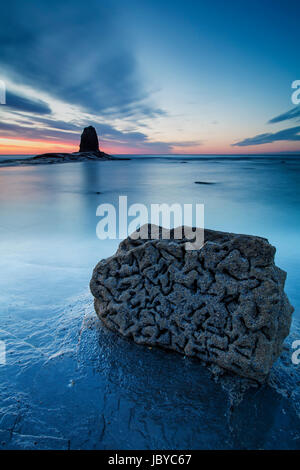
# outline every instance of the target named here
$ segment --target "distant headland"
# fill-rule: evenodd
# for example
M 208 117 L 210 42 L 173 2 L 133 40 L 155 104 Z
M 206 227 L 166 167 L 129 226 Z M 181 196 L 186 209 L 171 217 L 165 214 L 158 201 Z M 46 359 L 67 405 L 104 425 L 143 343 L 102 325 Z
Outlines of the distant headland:
M 68 153 L 49 153 L 41 154 L 31 158 L 21 159 L 11 159 L 2 161 L 1 166 L 25 165 L 50 164 L 74 162 L 96 161 L 119 160 L 129 160 L 129 158 L 121 158 L 114 157 L 100 150 L 97 132 L 93 126 L 85 127 L 81 135 L 80 143 L 78 152 Z

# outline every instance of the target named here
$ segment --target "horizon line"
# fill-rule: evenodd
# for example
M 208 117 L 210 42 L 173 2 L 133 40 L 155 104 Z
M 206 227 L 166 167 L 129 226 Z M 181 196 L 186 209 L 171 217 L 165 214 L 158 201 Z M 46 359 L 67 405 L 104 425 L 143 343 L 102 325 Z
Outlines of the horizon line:
M 121 155 L 128 156 L 128 155 L 135 156 L 162 156 L 160 155 L 169 156 L 300 156 L 300 151 L 294 152 L 286 152 L 252 153 L 208 153 L 210 152 L 204 153 L 143 153 L 139 154 L 129 153 L 115 153 L 109 155 L 113 156 Z M 29 156 L 34 155 L 32 156 L 44 155 L 42 154 L 21 154 L 23 153 L 9 154 L 6 153 L 2 154 L 0 152 L 0 156 Z M 78 153 L 76 152 L 43 152 L 52 154 L 59 153 Z

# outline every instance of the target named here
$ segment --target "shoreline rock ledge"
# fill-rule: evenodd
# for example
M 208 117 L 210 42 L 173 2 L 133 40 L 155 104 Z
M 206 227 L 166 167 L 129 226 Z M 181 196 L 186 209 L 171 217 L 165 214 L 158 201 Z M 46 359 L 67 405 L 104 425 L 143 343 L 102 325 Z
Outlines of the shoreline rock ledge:
M 98 263 L 94 270 L 90 285 L 91 291 L 95 299 L 95 309 L 98 316 L 108 328 L 140 344 L 165 348 L 199 359 L 211 367 L 217 375 L 227 373 L 247 378 L 251 382 L 262 383 L 266 380 L 273 363 L 280 355 L 283 342 L 289 332 L 293 310 L 284 291 L 286 273 L 274 264 L 275 249 L 265 238 L 209 230 L 205 230 L 203 247 L 189 252 L 185 248 L 185 239 L 175 241 L 173 230 L 169 240 L 163 239 L 149 240 L 145 234 L 150 233 L 151 225 L 146 225 L 140 229 L 145 239 L 133 239 L 129 237 L 121 242 L 115 255 Z

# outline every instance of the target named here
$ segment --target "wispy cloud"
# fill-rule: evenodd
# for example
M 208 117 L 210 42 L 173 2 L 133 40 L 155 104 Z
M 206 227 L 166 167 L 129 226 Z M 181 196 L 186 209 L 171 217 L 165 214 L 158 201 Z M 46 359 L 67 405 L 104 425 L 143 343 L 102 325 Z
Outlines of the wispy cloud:
M 272 143 L 278 141 L 300 141 L 300 126 L 290 128 L 286 129 L 276 132 L 272 133 L 266 133 L 260 134 L 250 138 L 247 138 L 239 142 L 232 144 L 232 146 L 237 146 L 241 147 L 254 145 L 258 145 Z
M 60 140 L 67 141 L 74 144 L 78 142 L 80 134 L 75 134 L 70 132 L 66 132 L 55 129 L 43 128 L 35 126 L 25 125 L 21 125 L 17 123 L 6 123 L 0 122 L 0 136 L 4 137 L 23 138 L 39 140 Z
M 40 117 L 37 118 L 33 117 L 26 121 L 14 122 L 0 122 L 0 137 L 12 137 L 17 138 L 19 137 L 36 140 L 45 140 L 50 142 L 61 141 L 76 148 L 79 144 L 82 125 L 56 121 L 52 119 Z M 89 123 L 95 126 L 100 139 L 100 147 L 105 149 L 113 145 L 117 149 L 125 150 L 134 148 L 143 153 L 170 153 L 176 148 L 187 148 L 202 145 L 201 141 L 183 141 L 179 143 L 174 141 L 152 141 L 144 132 L 130 131 L 121 131 L 109 124 L 105 124 L 97 122 L 89 121 Z
M 298 106 L 288 111 L 273 118 L 268 121 L 270 124 L 282 122 L 288 120 L 295 119 L 300 120 L 300 106 Z
M 257 135 L 253 137 L 247 138 L 239 142 L 232 144 L 232 146 L 238 146 L 242 147 L 246 146 L 257 145 L 272 143 L 278 141 L 300 141 L 300 126 L 296 126 L 278 131 L 273 133 L 264 133 Z M 298 106 L 269 120 L 267 124 L 274 124 L 282 122 L 293 119 L 300 120 L 300 107 Z

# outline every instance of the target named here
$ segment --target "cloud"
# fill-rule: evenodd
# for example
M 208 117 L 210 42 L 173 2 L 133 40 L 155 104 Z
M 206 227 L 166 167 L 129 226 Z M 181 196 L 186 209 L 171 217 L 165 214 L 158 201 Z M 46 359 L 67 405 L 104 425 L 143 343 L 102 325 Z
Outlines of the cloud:
M 80 137 L 80 133 L 78 130 L 78 134 L 72 133 L 71 132 L 57 131 L 57 129 L 48 129 L 35 126 L 21 125 L 23 124 L 15 123 L 0 122 L 0 136 L 4 137 L 23 138 L 33 139 L 40 140 L 60 140 L 69 141 L 70 143 L 74 143 L 79 142 Z
M 300 141 L 300 126 L 296 126 L 278 131 L 273 133 L 266 133 L 260 134 L 250 138 L 247 138 L 239 142 L 232 144 L 232 146 L 238 146 L 242 147 L 245 146 L 258 145 L 276 142 L 277 141 Z M 271 124 L 279 123 L 288 120 L 300 118 L 300 107 L 298 106 L 269 120 L 268 123 Z
M 232 144 L 232 146 L 239 146 L 241 147 L 246 146 L 266 144 L 271 143 L 277 141 L 300 141 L 300 126 L 290 128 L 286 129 L 273 133 L 266 133 L 257 135 L 251 138 L 247 138 L 239 142 Z
M 124 31 L 117 10 L 113 7 L 111 2 L 95 0 L 64 0 L 53 0 L 49 2 L 40 2 L 38 9 L 35 0 L 16 0 L 12 2 L 6 2 L 1 6 L 0 25 L 0 66 L 15 82 L 31 86 L 67 103 L 78 105 L 85 111 L 108 117 L 153 117 L 163 115 L 164 111 L 150 103 L 150 93 L 143 84 L 131 45 Z
M 76 124 L 61 122 L 56 122 L 55 120 L 44 118 L 37 118 L 34 120 L 25 122 L 21 121 L 14 123 L 0 122 L 0 136 L 7 137 L 24 138 L 37 140 L 60 141 L 76 146 L 79 145 L 82 126 Z M 199 141 L 194 141 L 176 142 L 170 141 L 166 142 L 158 141 L 152 142 L 147 135 L 141 132 L 129 131 L 120 131 L 109 124 L 105 124 L 89 121 L 89 124 L 95 125 L 100 141 L 100 148 L 112 146 L 123 151 L 127 149 L 131 151 L 133 147 L 143 153 L 171 153 L 174 148 L 183 148 L 194 147 L 203 144 Z
M 297 107 L 292 109 L 288 111 L 287 112 L 277 116 L 267 122 L 272 124 L 274 123 L 278 123 L 287 120 L 300 118 L 300 106 Z
M 50 114 L 51 110 L 48 104 L 40 100 L 36 100 L 23 96 L 14 93 L 10 91 L 6 91 L 6 107 L 12 108 L 14 110 L 26 112 L 30 113 L 45 114 Z
M 82 129 L 86 125 L 94 125 L 99 133 L 100 143 L 108 148 L 137 149 L 162 152 L 172 151 L 173 142 L 152 142 L 146 133 L 137 131 L 145 126 L 144 119 L 165 116 L 166 112 L 153 103 L 145 79 L 140 74 L 133 47 L 124 30 L 120 13 L 113 5 L 111 1 L 85 0 L 73 0 L 42 2 L 37 9 L 35 0 L 6 2 L 1 8 L 0 23 L 0 79 L 6 80 L 8 88 L 6 100 L 8 104 L 1 109 L 0 136 L 4 137 L 59 141 L 78 146 Z M 124 120 L 132 130 L 124 130 Z

